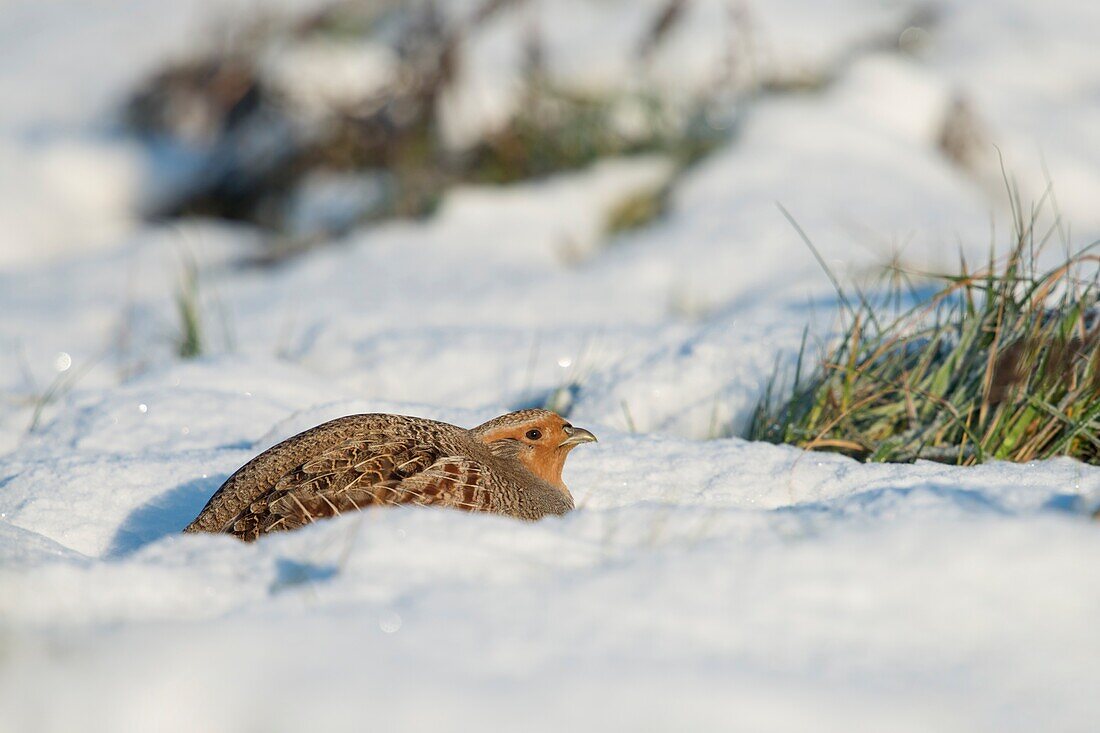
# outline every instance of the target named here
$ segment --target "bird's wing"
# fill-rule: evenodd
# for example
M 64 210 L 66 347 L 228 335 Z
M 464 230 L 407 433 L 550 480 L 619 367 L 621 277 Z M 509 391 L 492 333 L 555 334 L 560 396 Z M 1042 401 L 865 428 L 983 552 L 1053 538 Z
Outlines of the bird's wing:
M 437 505 L 472 511 L 493 511 L 489 482 L 490 475 L 487 467 L 475 460 L 462 456 L 448 456 L 441 458 L 424 470 L 402 481 L 398 488 L 403 500 L 422 505 Z
M 253 539 L 266 532 L 296 528 L 316 520 L 371 506 L 403 504 L 438 505 L 470 510 L 488 510 L 488 470 L 468 457 L 455 456 L 439 458 L 439 450 L 414 439 L 367 435 L 347 440 L 293 468 L 280 477 L 273 487 L 255 500 L 232 520 L 227 530 L 244 539 Z

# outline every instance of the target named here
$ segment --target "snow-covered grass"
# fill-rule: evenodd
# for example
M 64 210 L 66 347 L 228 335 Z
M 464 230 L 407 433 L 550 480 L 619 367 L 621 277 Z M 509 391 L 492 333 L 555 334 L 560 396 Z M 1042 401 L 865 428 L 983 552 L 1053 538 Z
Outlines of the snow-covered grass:
M 1070 243 L 1085 244 L 1099 233 L 1092 205 L 1100 191 L 1087 120 L 1096 116 L 1091 40 L 1100 23 L 1076 1 L 1046 4 L 1027 36 L 1028 73 L 1021 77 L 1019 20 L 1041 12 L 1022 0 L 942 5 L 936 24 L 921 21 L 917 2 L 755 3 L 695 2 L 645 63 L 650 79 L 686 93 L 708 89 L 731 46 L 745 53 L 728 143 L 676 178 L 666 156 L 603 160 L 585 169 L 501 187 L 450 188 L 432 218 L 362 227 L 275 267 L 249 266 L 271 252 L 256 229 L 214 221 L 142 222 L 139 199 L 155 192 L 165 163 L 117 133 L 111 121 L 133 86 L 220 22 L 215 2 L 12 2 L 0 12 L 0 162 L 0 238 L 0 730 L 470 729 L 1037 730 L 1091 731 L 1100 712 L 1092 684 L 1100 651 L 1100 531 L 1087 515 L 1100 501 L 1100 469 L 1067 459 L 971 467 L 871 464 L 738 438 L 775 369 L 793 360 L 807 324 L 814 339 L 833 333 L 836 298 L 813 256 L 774 205 L 784 204 L 840 277 L 857 277 L 893 258 L 913 268 L 948 271 L 961 249 L 976 263 L 1010 226 L 999 179 L 943 151 L 943 129 L 966 97 L 986 136 L 980 151 L 999 143 L 1026 199 L 1048 181 L 1028 146 L 1044 149 Z M 246 546 L 227 537 L 178 534 L 227 475 L 260 450 L 330 417 L 360 411 L 402 412 L 471 425 L 508 409 L 563 397 L 573 420 L 601 437 L 573 453 L 564 473 L 580 507 L 568 516 L 527 525 L 499 517 L 401 509 L 348 516 Z M 521 53 L 531 24 L 541 26 L 549 74 L 572 88 L 614 89 L 644 64 L 634 52 L 664 2 L 542 1 L 509 6 L 468 40 L 446 113 L 452 145 L 513 113 Z M 607 230 L 622 203 L 667 187 L 660 216 L 640 228 Z M 179 358 L 189 327 L 203 346 Z M 316 2 L 268 3 L 304 12 Z

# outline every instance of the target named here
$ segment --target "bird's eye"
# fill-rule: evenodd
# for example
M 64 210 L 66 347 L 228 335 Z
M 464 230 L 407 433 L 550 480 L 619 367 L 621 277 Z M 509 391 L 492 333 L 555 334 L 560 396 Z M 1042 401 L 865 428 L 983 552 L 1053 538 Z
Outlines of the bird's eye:
M 526 438 L 530 440 L 535 441 L 539 440 L 542 436 L 541 430 L 533 429 L 526 432 Z

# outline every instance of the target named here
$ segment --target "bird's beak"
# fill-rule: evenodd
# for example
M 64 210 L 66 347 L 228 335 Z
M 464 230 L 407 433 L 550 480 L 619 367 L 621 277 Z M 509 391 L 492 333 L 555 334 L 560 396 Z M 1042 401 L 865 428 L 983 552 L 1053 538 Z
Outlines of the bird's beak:
M 563 442 L 559 444 L 559 447 L 570 447 L 589 442 L 597 442 L 596 436 L 586 429 L 574 427 L 567 427 L 565 430 L 568 436 Z

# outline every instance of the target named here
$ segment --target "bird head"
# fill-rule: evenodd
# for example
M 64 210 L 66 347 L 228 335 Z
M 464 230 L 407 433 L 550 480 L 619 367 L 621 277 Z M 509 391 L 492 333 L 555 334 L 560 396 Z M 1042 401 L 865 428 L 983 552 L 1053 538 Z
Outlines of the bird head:
M 482 424 L 471 431 L 476 437 L 486 444 L 495 455 L 515 457 L 529 470 L 540 478 L 568 493 L 561 475 L 566 456 L 577 445 L 598 440 L 590 431 L 573 426 L 559 415 L 549 410 L 531 409 L 506 414 Z

